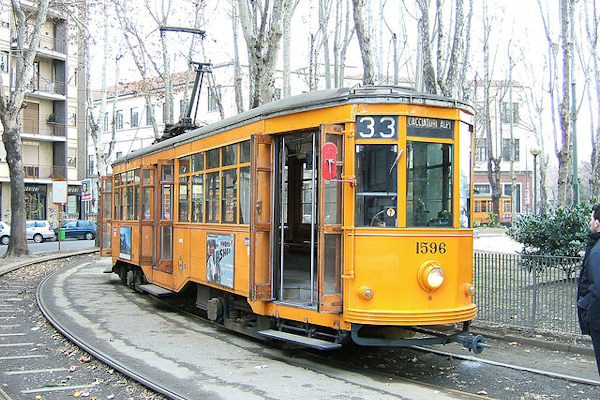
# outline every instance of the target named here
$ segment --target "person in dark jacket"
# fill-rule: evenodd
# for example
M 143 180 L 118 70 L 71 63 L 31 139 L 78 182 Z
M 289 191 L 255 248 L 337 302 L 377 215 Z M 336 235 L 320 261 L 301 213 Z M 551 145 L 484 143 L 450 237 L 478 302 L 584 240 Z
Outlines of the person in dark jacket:
M 590 335 L 592 339 L 598 370 L 600 375 L 600 246 L 599 242 L 600 236 L 600 204 L 593 205 L 590 221 L 590 239 L 585 254 L 579 279 L 577 296 L 578 312 L 580 326 L 582 333 Z

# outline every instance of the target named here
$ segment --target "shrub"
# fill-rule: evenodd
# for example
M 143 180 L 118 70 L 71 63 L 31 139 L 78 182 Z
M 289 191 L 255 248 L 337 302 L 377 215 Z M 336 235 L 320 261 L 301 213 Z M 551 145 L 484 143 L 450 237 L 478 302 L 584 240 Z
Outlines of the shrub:
M 589 218 L 592 206 L 588 203 L 581 203 L 576 206 L 566 207 L 555 207 L 548 209 L 546 213 L 523 215 L 519 217 L 507 232 L 509 236 L 524 246 L 522 253 L 524 255 L 559 256 L 578 257 L 585 248 L 589 231 Z

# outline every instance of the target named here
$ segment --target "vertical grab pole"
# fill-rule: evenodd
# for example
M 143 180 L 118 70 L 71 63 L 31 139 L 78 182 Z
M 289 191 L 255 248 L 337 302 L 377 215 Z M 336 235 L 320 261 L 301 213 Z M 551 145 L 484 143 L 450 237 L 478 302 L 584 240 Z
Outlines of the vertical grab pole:
M 316 201 L 315 169 L 316 167 L 316 138 L 314 132 L 312 135 L 312 169 L 311 212 L 311 274 L 310 281 L 311 305 L 315 304 L 314 303 L 314 288 L 315 260 L 315 235 Z
M 283 205 L 284 201 L 285 189 L 285 165 L 286 161 L 285 152 L 285 138 L 282 138 L 281 155 L 281 180 L 280 184 L 281 190 L 281 197 L 280 204 L 281 202 L 280 225 L 280 299 L 283 299 L 284 289 L 284 233 L 285 235 L 284 226 L 284 215 L 285 209 Z

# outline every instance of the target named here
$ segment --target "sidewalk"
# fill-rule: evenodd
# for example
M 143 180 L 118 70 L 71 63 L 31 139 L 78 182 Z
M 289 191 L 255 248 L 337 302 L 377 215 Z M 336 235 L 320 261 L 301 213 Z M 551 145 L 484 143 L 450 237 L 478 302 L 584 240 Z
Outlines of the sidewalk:
M 0 276 L 22 267 L 29 265 L 48 261 L 73 256 L 93 253 L 99 251 L 99 248 L 95 247 L 95 248 L 80 250 L 43 253 L 33 253 L 28 256 L 15 258 L 16 257 L 0 258 Z

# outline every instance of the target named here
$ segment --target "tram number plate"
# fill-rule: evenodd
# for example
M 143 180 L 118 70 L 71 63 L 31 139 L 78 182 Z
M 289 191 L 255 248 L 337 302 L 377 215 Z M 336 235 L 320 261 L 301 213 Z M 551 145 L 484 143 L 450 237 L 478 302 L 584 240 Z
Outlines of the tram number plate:
M 447 250 L 446 243 L 444 242 L 429 242 L 421 241 L 416 243 L 416 254 L 445 254 Z

